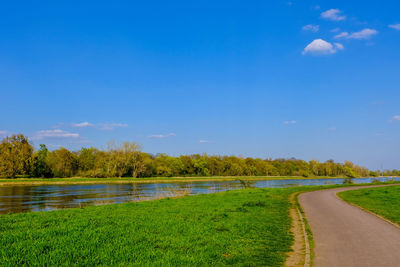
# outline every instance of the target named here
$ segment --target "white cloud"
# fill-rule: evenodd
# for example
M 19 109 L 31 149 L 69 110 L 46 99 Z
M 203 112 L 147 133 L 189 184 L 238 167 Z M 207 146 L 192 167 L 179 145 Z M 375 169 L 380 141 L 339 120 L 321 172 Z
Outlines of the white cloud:
M 210 141 L 208 140 L 199 140 L 199 143 L 210 143 Z
M 400 30 L 400 23 L 398 24 L 391 24 L 387 26 L 389 27 L 396 30 Z
M 327 129 L 330 131 L 335 131 L 337 129 L 336 126 L 332 126 Z
M 378 32 L 376 30 L 367 28 L 357 32 L 355 32 L 349 35 L 347 38 L 352 39 L 359 39 L 357 40 L 364 39 L 368 39 L 374 35 L 376 35 Z
M 90 127 L 95 128 L 101 130 L 113 130 L 116 128 L 123 128 L 128 127 L 128 124 L 122 123 L 101 123 L 95 124 L 88 122 L 82 122 L 80 123 L 72 123 L 71 126 L 75 128 L 86 128 Z
M 342 32 L 334 36 L 335 39 L 345 38 L 349 36 L 349 33 L 347 32 Z
M 284 121 L 283 124 L 288 125 L 292 125 L 297 123 L 297 121 L 293 120 L 289 120 L 291 121 Z
M 72 127 L 80 128 L 89 127 L 93 127 L 94 125 L 94 124 L 87 122 L 82 122 L 80 123 L 73 123 L 72 124 L 71 123 Z
M 330 9 L 321 13 L 321 18 L 334 21 L 342 21 L 346 19 L 346 16 L 340 14 L 343 12 L 338 9 Z
M 319 31 L 319 25 L 308 24 L 308 25 L 303 26 L 302 29 L 304 31 L 309 31 L 314 32 L 314 33 Z
M 394 116 L 393 116 L 391 121 L 400 121 L 400 115 L 396 115 Z
M 334 45 L 336 48 L 336 50 L 344 50 L 344 46 L 340 43 L 334 43 Z
M 335 39 L 345 38 L 348 39 L 358 39 L 356 40 L 368 39 L 372 37 L 374 35 L 378 34 L 378 31 L 377 31 L 373 29 L 366 28 L 358 32 L 355 32 L 350 34 L 347 32 L 343 32 L 334 36 Z
M 174 133 L 170 133 L 168 134 L 156 134 L 148 136 L 148 138 L 153 139 L 161 139 L 171 137 L 173 137 L 177 135 Z
M 338 43 L 334 43 L 334 45 L 322 39 L 315 39 L 309 44 L 305 47 L 302 53 L 303 55 L 307 54 L 316 55 L 324 55 L 333 54 L 337 52 L 339 50 L 343 50 L 344 48 L 342 44 Z
M 80 137 L 78 133 L 72 133 L 58 129 L 54 129 L 56 130 L 46 130 L 38 131 L 33 137 L 34 140 L 40 140 L 48 138 L 71 139 L 72 138 L 73 139 L 78 138 Z
M 335 28 L 330 31 L 334 33 L 336 32 L 339 32 L 340 30 L 340 28 Z

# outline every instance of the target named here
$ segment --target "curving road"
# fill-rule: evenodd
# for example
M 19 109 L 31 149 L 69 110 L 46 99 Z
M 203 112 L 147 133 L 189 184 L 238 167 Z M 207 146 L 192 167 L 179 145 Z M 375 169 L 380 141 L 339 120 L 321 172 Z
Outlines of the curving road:
M 312 231 L 314 240 L 314 266 L 318 267 L 323 266 L 327 266 L 331 267 L 336 266 L 344 267 L 371 266 L 375 267 L 382 266 L 400 266 L 400 228 L 397 227 L 371 214 L 349 204 L 340 199 L 336 195 L 337 192 L 362 188 L 366 188 L 366 186 L 341 188 L 317 191 L 304 193 L 299 196 L 299 200 Z

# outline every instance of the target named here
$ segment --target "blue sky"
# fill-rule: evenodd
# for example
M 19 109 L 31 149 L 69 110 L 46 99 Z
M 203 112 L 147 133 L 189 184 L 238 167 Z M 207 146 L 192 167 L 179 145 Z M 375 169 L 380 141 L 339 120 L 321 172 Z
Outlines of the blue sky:
M 23 133 L 29 136 L 36 146 L 43 142 L 52 149 L 63 146 L 73 150 L 85 146 L 105 147 L 108 140 L 139 142 L 147 153 L 163 152 L 173 155 L 199 153 L 261 157 L 291 157 L 339 161 L 350 160 L 371 168 L 400 168 L 400 18 L 398 1 L 232 1 L 82 1 L 13 1 L 3 4 L 0 13 L 0 86 L 1 100 L 0 135 Z

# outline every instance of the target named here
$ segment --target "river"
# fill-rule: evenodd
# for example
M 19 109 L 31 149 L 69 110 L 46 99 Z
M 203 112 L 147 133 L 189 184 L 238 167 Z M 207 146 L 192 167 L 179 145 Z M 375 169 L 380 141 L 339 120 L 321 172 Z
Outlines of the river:
M 170 197 L 211 193 L 242 188 L 249 186 L 261 188 L 278 188 L 294 186 L 341 184 L 345 181 L 341 178 L 335 178 L 333 179 L 301 179 L 267 180 L 258 180 L 245 182 L 237 180 L 235 181 L 208 181 L 192 182 L 150 183 L 108 184 L 90 184 L 46 185 L 24 185 L 0 186 L 0 214 L 39 211 L 45 211 L 58 209 L 84 207 L 91 205 L 122 203 L 136 201 L 142 201 L 166 197 Z M 358 184 L 373 182 L 375 178 L 361 178 L 357 178 L 352 181 Z M 388 178 L 376 178 L 375 180 L 385 181 L 390 180 L 400 181 L 400 177 L 390 177 Z

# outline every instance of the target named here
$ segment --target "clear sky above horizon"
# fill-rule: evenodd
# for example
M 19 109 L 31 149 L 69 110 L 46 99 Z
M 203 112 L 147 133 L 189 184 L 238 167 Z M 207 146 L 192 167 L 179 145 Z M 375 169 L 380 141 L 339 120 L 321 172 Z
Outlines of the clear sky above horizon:
M 1 95 L 0 138 L 16 132 L 28 135 L 36 147 L 43 142 L 52 150 L 62 145 L 72 150 L 92 146 L 104 148 L 109 140 L 139 142 L 146 152 L 176 155 L 198 153 L 237 155 L 266 158 L 294 157 L 309 160 L 313 159 L 342 161 L 349 160 L 373 169 L 400 168 L 400 3 L 396 1 L 230 1 L 14 1 L 3 3 L 0 13 L 0 91 Z

